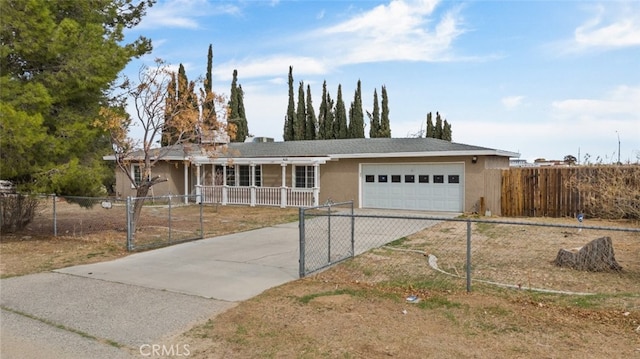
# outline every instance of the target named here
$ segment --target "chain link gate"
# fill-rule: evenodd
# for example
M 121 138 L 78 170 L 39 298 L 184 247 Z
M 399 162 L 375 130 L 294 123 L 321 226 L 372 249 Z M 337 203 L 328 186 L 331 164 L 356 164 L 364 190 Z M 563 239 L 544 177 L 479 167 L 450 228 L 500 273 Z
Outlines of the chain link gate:
M 322 206 L 307 208 L 300 208 L 299 213 L 300 248 L 299 275 L 303 277 L 310 273 L 323 269 L 354 256 L 355 251 L 354 232 L 354 216 L 353 201 L 334 203 L 330 202 Z

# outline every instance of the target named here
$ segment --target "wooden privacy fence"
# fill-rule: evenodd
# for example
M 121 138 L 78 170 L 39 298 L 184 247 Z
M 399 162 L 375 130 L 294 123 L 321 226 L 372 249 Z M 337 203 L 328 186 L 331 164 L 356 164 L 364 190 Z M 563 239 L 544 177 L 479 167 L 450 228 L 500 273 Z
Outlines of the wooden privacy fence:
M 526 216 L 533 217 L 574 217 L 579 213 L 584 213 L 593 217 L 608 218 L 634 218 L 638 214 L 640 203 L 640 166 L 636 165 L 615 166 L 542 167 L 528 168 L 513 168 L 502 170 L 501 211 L 501 216 L 518 217 Z

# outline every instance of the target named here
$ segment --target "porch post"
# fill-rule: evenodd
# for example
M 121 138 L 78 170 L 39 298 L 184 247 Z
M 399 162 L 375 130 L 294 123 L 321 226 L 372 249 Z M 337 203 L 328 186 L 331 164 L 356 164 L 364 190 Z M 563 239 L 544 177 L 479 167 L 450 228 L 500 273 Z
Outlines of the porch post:
M 250 163 L 250 206 L 254 207 L 256 204 L 256 196 L 255 175 L 255 163 Z
M 200 164 L 196 164 L 196 196 L 200 196 L 202 192 L 202 190 L 200 180 Z M 185 183 L 186 181 L 187 177 L 186 167 L 186 163 L 185 165 Z M 185 200 L 186 202 L 186 198 L 185 196 Z M 186 187 L 186 182 L 185 185 Z
M 185 195 L 184 199 L 184 203 L 188 205 L 188 201 L 189 187 L 188 175 L 189 165 L 189 161 L 184 161 L 184 195 Z M 196 195 L 198 195 L 198 187 L 196 187 Z
M 227 165 L 225 162 L 222 167 L 223 167 L 223 175 L 222 194 L 222 205 L 226 205 L 227 203 Z
M 319 163 L 315 162 L 314 165 L 314 177 L 313 198 L 313 206 L 319 206 L 319 191 L 320 187 L 319 172 Z
M 280 207 L 283 208 L 287 207 L 287 198 L 286 177 L 286 168 L 287 164 L 283 161 L 281 164 L 281 170 L 282 168 L 281 175 L 282 179 L 281 194 L 281 200 Z

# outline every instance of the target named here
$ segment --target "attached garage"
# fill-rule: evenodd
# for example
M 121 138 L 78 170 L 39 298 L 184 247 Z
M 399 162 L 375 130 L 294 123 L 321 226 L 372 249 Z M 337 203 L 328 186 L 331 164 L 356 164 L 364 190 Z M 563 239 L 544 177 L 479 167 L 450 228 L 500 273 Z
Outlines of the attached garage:
M 464 163 L 414 163 L 392 164 L 361 164 L 361 202 L 363 208 L 408 209 L 413 210 L 464 212 Z

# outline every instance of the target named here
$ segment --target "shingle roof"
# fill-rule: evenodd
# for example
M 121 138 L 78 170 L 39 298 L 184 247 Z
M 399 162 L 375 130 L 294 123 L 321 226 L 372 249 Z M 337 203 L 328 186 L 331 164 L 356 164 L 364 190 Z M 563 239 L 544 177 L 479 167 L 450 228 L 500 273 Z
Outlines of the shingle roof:
M 219 146 L 215 157 L 220 159 L 229 158 L 267 158 L 290 157 L 331 157 L 335 158 L 364 157 L 383 157 L 409 155 L 447 156 L 462 155 L 493 155 L 511 157 L 517 157 L 517 153 L 470 145 L 457 143 L 431 138 L 362 138 L 358 139 L 341 139 L 308 141 L 260 142 L 230 143 L 226 146 Z M 184 144 L 154 149 L 154 154 L 169 160 L 181 160 L 191 156 L 206 155 L 198 145 L 192 144 Z M 138 156 L 142 153 L 138 152 L 131 157 Z
M 307 157 L 334 156 L 346 157 L 350 155 L 403 153 L 446 152 L 473 152 L 477 151 L 484 152 L 496 152 L 497 150 L 489 148 L 456 143 L 432 138 L 375 138 L 369 139 L 362 138 L 358 139 L 343 139 L 308 141 L 229 143 L 230 157 L 292 157 L 296 156 Z

